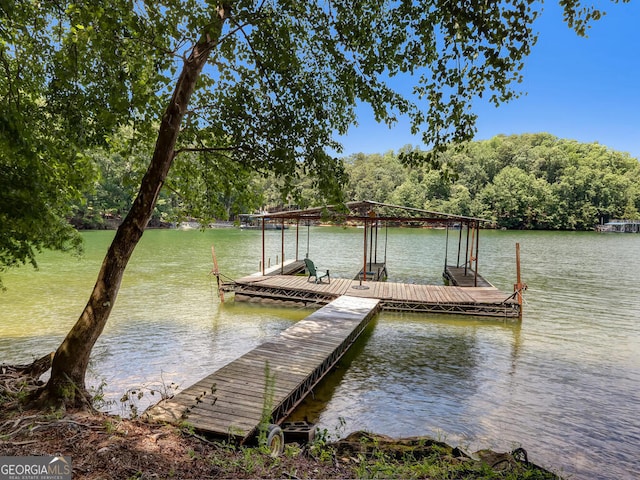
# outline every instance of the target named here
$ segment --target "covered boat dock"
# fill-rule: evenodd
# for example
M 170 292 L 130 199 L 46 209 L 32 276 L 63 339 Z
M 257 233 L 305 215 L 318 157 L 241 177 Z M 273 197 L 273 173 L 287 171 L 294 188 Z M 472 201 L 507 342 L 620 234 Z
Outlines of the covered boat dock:
M 237 301 L 314 304 L 323 305 L 344 294 L 356 294 L 381 299 L 382 309 L 463 314 L 509 318 L 521 318 L 523 285 L 518 278 L 514 293 L 508 294 L 499 290 L 478 273 L 481 224 L 487 220 L 370 201 L 358 201 L 342 205 L 274 212 L 258 216 L 262 227 L 262 254 L 259 272 L 220 286 L 223 290 L 235 292 Z M 389 226 L 420 227 L 446 229 L 446 246 L 442 272 L 445 285 L 422 285 L 388 282 L 387 247 Z M 323 282 L 310 283 L 302 276 L 305 271 L 304 259 L 309 257 L 309 226 L 328 223 L 361 227 L 363 231 L 360 271 L 349 279 L 331 278 Z M 278 224 L 281 232 L 281 260 L 274 266 L 267 266 L 265 255 L 265 230 L 273 230 L 273 224 Z M 285 252 L 285 233 L 287 225 L 296 226 L 288 231 L 295 232 L 295 252 Z M 306 225 L 306 254 L 300 258 L 301 236 Z M 457 251 L 449 253 L 450 236 L 457 237 Z

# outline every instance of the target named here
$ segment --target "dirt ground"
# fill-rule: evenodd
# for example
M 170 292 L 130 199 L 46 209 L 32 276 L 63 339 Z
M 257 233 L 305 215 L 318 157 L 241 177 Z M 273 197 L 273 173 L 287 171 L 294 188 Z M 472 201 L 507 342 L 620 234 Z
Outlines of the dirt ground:
M 74 479 L 91 479 L 166 478 L 189 479 L 256 478 L 348 478 L 353 475 L 348 465 L 319 461 L 301 449 L 274 459 L 253 449 L 238 449 L 222 443 L 212 442 L 171 426 L 150 424 L 137 420 L 127 420 L 103 414 L 75 413 L 59 418 L 43 416 L 35 413 L 26 413 L 18 417 L 4 420 L 0 425 L 0 456 L 62 455 L 71 457 Z M 243 458 L 248 454 L 256 458 L 250 459 Z
M 457 449 L 431 439 L 393 439 L 380 435 L 357 432 L 333 444 L 322 443 L 321 447 L 287 443 L 283 454 L 275 458 L 255 447 L 240 447 L 223 442 L 210 440 L 175 426 L 152 424 L 136 419 L 124 419 L 101 413 L 81 412 L 45 415 L 41 412 L 23 412 L 9 416 L 0 411 L 0 456 L 25 456 L 38 455 L 71 457 L 73 479 L 254 479 L 295 479 L 406 478 L 490 479 L 495 478 L 560 478 L 545 471 L 534 474 L 508 453 L 479 452 L 481 459 L 472 459 Z M 439 473 L 433 474 L 432 465 L 436 465 Z

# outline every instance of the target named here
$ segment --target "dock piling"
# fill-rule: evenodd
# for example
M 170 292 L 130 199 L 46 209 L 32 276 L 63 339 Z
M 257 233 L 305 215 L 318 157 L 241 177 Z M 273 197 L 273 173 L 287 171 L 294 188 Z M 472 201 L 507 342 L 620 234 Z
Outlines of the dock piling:
M 521 278 L 520 255 L 520 244 L 516 242 L 516 284 L 514 284 L 514 291 L 517 295 L 517 299 L 519 306 L 519 318 L 522 319 L 523 311 L 523 293 L 527 288 L 526 284 L 522 283 Z

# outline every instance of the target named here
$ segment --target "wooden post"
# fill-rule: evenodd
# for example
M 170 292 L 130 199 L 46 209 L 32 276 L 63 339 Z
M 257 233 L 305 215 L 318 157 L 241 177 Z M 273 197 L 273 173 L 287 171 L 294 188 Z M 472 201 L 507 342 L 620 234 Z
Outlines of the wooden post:
M 378 228 L 379 228 L 378 224 L 378 220 L 376 220 L 375 225 L 375 245 L 374 252 L 375 254 L 374 259 L 374 263 L 378 263 L 377 259 L 378 241 Z
M 384 261 L 385 267 L 386 269 L 387 257 L 387 252 L 388 232 L 388 221 L 385 221 L 385 237 L 384 256 Z
M 449 238 L 449 222 L 447 222 L 446 225 L 446 232 L 445 249 L 444 268 L 444 272 L 446 272 L 447 268 L 447 263 Z
M 265 219 L 263 215 L 262 220 L 262 274 L 264 277 L 265 273 Z
M 281 268 L 281 275 L 285 274 L 284 273 L 285 251 L 284 238 L 285 224 L 285 220 L 283 216 L 281 223 L 281 261 L 282 259 Z
M 469 248 L 470 223 L 468 220 L 466 223 L 466 228 L 467 232 L 466 235 L 465 254 L 464 273 L 465 277 L 467 275 L 467 271 L 469 260 L 468 256 Z
M 514 284 L 514 292 L 516 292 L 519 306 L 519 318 L 522 319 L 523 311 L 523 291 L 527 288 L 526 284 L 523 284 L 521 280 L 520 255 L 520 247 L 519 243 L 516 243 L 516 284 Z
M 475 259 L 474 254 L 474 245 L 476 232 L 475 229 L 475 224 L 468 224 L 471 225 L 471 241 L 468 245 L 469 252 L 467 262 L 469 268 L 473 268 L 473 264 Z M 467 274 L 467 268 L 465 264 L 465 277 Z
M 371 270 L 372 269 L 371 264 L 373 260 L 373 252 L 372 254 L 373 249 L 374 239 L 374 221 L 372 221 L 370 225 L 369 244 L 369 270 Z
M 459 268 L 460 266 L 460 259 L 461 249 L 462 235 L 463 225 L 462 221 L 460 221 L 459 226 L 459 238 L 458 243 L 457 260 L 456 267 Z
M 520 257 L 520 247 L 519 243 L 516 243 L 516 266 L 517 280 L 517 284 L 521 284 L 521 278 Z
M 363 274 L 363 280 L 366 281 L 367 265 L 367 229 L 368 227 L 366 218 L 365 217 L 364 224 L 364 253 Z
M 300 220 L 298 217 L 296 220 L 296 247 L 295 260 L 298 261 L 299 259 L 299 232 Z
M 474 283 L 474 287 L 477 287 L 478 269 L 479 246 L 479 233 L 480 231 L 479 222 L 476 222 L 476 239 L 475 260 L 475 272 Z
M 211 248 L 213 264 L 213 269 L 211 273 L 212 274 L 216 276 L 217 281 L 217 285 L 219 296 L 221 303 L 224 303 L 224 292 L 221 287 L 218 264 L 213 243 L 211 247 Z

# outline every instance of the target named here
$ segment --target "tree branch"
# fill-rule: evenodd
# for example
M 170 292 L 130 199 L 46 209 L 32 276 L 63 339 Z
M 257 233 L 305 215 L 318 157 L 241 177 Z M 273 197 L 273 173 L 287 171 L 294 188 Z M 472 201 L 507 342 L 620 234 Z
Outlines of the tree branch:
M 199 152 L 203 153 L 224 152 L 236 151 L 241 150 L 241 146 L 233 146 L 229 147 L 185 147 L 178 149 L 174 151 L 174 158 L 178 156 L 179 154 L 187 152 Z

